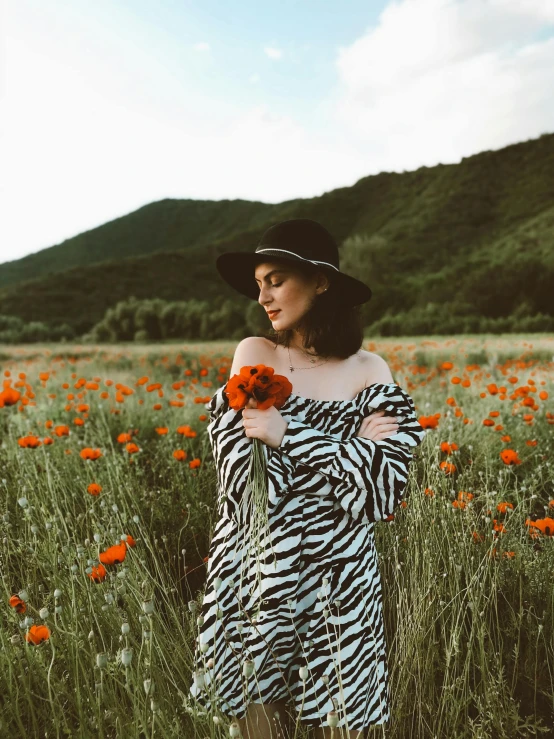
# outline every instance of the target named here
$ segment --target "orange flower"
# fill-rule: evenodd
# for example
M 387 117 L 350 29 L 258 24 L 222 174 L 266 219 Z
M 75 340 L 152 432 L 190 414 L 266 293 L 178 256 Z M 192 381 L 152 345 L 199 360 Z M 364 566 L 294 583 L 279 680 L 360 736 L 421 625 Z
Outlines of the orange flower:
M 95 460 L 102 456 L 102 453 L 100 449 L 94 449 L 89 447 L 85 447 L 80 451 L 80 455 L 83 459 L 88 460 Z
M 168 433 L 168 427 L 156 427 L 155 430 L 158 435 L 164 435 Z
M 29 629 L 25 636 L 26 641 L 35 645 L 37 645 L 50 638 L 50 630 L 47 626 L 43 625 L 32 625 Z
M 96 496 L 101 492 L 102 488 L 102 486 L 96 483 L 92 483 L 88 485 L 87 490 L 91 495 Z
M 501 441 L 505 442 L 509 442 L 511 441 L 511 437 L 509 435 L 505 435 L 501 437 Z
M 439 466 L 443 471 L 446 475 L 452 474 L 456 471 L 456 467 L 454 464 L 444 461 L 442 461 Z
M 176 433 L 178 433 L 191 438 L 196 437 L 196 431 L 193 430 L 190 426 L 191 425 L 181 425 L 183 426 L 179 426 L 176 430 Z
M 537 445 L 537 440 L 527 440 L 526 443 L 526 445 L 530 446 L 534 446 L 533 447 Z
M 493 420 L 488 418 L 485 418 L 482 422 L 483 425 L 486 426 L 493 426 L 495 425 Z
M 501 502 L 497 504 L 497 510 L 501 513 L 506 513 L 507 508 L 508 509 L 512 509 L 512 511 L 514 507 L 512 503 L 508 502 Z
M 173 452 L 173 456 L 176 460 L 181 461 L 185 460 L 187 456 L 187 452 L 181 449 L 178 449 Z
M 20 398 L 21 397 L 21 393 L 10 386 L 11 384 L 11 380 L 5 380 L 4 383 L 4 390 L 0 394 L 0 407 L 9 406 L 15 405 Z
M 125 545 L 129 547 L 134 547 L 136 546 L 136 542 L 132 536 L 133 535 L 127 534 L 127 538 L 124 541 Z
M 429 497 L 433 497 L 434 496 L 434 492 L 431 488 L 427 487 L 426 487 L 424 491 L 424 494 Z
M 92 580 L 97 583 L 101 582 L 105 579 L 107 572 L 105 568 L 101 563 L 97 566 L 92 566 L 92 572 L 87 575 Z
M 442 452 L 444 452 L 448 454 L 450 454 L 454 451 L 458 450 L 459 446 L 455 443 L 450 443 L 445 441 L 441 443 L 440 447 Z
M 117 438 L 117 442 L 122 443 L 124 443 L 131 442 L 132 439 L 131 434 L 127 433 L 120 433 Z
M 9 600 L 9 604 L 11 607 L 15 608 L 16 612 L 21 613 L 26 613 L 26 603 L 16 595 L 12 595 Z
M 420 416 L 418 419 L 419 424 L 421 425 L 423 429 L 431 428 L 435 428 L 438 426 L 439 420 L 441 413 L 437 413 L 429 416 Z
M 497 385 L 493 383 L 487 385 L 488 392 L 492 395 L 494 395 L 498 393 L 499 392 L 498 389 Z
M 201 460 L 199 458 L 195 458 L 189 462 L 189 467 L 190 469 L 194 469 L 198 468 L 201 464 Z
M 533 527 L 539 530 L 546 536 L 554 536 L 554 519 L 547 517 L 533 521 L 527 519 L 525 523 L 528 527 Z
M 26 436 L 18 439 L 18 445 L 23 448 L 36 448 L 40 446 L 43 442 L 36 436 L 31 434 L 31 435 Z
M 65 436 L 69 436 L 70 432 L 70 428 L 66 425 L 59 425 L 55 427 L 54 431 L 58 437 Z
M 495 532 L 500 533 L 505 533 L 508 531 L 507 530 L 502 522 L 498 522 L 497 519 L 493 519 L 493 528 Z
M 274 374 L 274 368 L 261 364 L 256 365 L 247 365 L 240 368 L 240 372 L 228 380 L 225 389 L 225 394 L 229 401 L 229 406 L 237 411 L 247 407 L 250 397 L 257 401 L 257 409 L 263 410 L 273 406 L 280 409 L 292 391 L 292 385 L 286 376 Z
M 134 443 L 127 443 L 126 446 L 126 451 L 131 454 L 139 451 L 139 447 Z
M 453 368 L 453 363 L 449 361 L 444 361 L 441 365 L 441 369 L 445 370 L 449 370 Z
M 99 555 L 100 563 L 109 565 L 118 564 L 124 561 L 126 554 L 127 548 L 124 542 L 119 543 L 110 547 Z
M 519 459 L 518 454 L 515 450 L 511 449 L 505 449 L 500 452 L 500 456 L 503 462 L 507 465 L 517 464 L 521 464 L 521 460 Z

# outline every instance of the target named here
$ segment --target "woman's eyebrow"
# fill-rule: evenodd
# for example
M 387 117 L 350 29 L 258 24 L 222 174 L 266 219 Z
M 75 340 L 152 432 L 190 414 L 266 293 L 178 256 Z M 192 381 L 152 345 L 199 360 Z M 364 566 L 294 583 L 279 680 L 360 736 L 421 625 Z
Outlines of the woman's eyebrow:
M 265 275 L 265 279 L 267 279 L 272 275 L 276 273 L 286 273 L 286 271 L 282 269 L 275 269 L 269 272 Z M 258 280 L 259 282 L 258 278 L 255 278 L 257 282 Z

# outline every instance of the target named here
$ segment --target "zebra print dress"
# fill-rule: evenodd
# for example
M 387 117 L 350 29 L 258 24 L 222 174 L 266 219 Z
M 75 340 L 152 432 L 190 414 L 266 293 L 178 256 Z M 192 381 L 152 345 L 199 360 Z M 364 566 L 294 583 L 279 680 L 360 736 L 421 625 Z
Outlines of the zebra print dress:
M 189 693 L 203 710 L 244 718 L 249 702 L 268 703 L 283 699 L 292 704 L 305 724 L 327 726 L 327 712 L 336 710 L 340 727 L 357 731 L 389 720 L 389 687 L 382 610 L 382 593 L 373 531 L 375 522 L 390 517 L 403 498 L 413 449 L 426 434 L 417 420 L 413 400 L 395 383 L 376 383 L 365 388 L 351 400 L 314 400 L 291 394 L 279 411 L 288 423 L 281 445 L 275 449 L 263 443 L 267 466 L 268 521 L 262 542 L 262 556 L 253 557 L 245 489 L 253 439 L 245 436 L 241 412 L 231 409 L 222 386 L 206 406 L 211 416 L 207 427 L 218 478 L 218 516 L 209 552 L 207 579 L 195 649 L 193 680 Z M 355 436 L 364 417 L 380 409 L 399 418 L 398 433 L 379 442 Z

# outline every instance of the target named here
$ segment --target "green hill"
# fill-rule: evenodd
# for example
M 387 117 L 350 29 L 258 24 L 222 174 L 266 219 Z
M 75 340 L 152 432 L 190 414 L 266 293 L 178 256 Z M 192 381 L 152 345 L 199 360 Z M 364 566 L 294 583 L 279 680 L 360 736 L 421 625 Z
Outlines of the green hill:
M 0 265 L 0 313 L 53 324 L 65 322 L 84 332 L 104 316 L 105 309 L 128 296 L 185 300 L 191 298 L 218 300 L 227 297 L 246 307 L 250 303 L 221 281 L 213 263 L 218 253 L 229 250 L 252 250 L 266 227 L 286 218 L 306 217 L 321 221 L 335 236 L 341 246 L 341 269 L 370 283 L 375 296 L 362 310 L 368 324 L 384 315 L 407 310 L 433 302 L 494 317 L 518 311 L 554 313 L 554 134 L 544 134 L 539 138 L 471 156 L 454 165 L 439 165 L 401 173 L 384 172 L 363 178 L 350 187 L 339 188 L 317 197 L 269 204 L 239 200 L 211 201 L 167 200 L 157 202 L 23 259 Z

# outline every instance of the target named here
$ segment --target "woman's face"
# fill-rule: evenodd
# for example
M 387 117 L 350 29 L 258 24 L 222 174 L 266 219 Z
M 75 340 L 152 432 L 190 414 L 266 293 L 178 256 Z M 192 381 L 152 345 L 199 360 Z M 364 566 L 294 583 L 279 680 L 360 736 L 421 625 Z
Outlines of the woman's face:
M 276 310 L 280 312 L 268 315 L 273 327 L 277 330 L 294 329 L 298 323 L 311 307 L 316 294 L 321 292 L 328 282 L 327 278 L 320 274 L 309 276 L 291 266 L 269 261 L 257 264 L 255 270 L 255 278 L 260 291 L 258 301 L 266 311 Z

